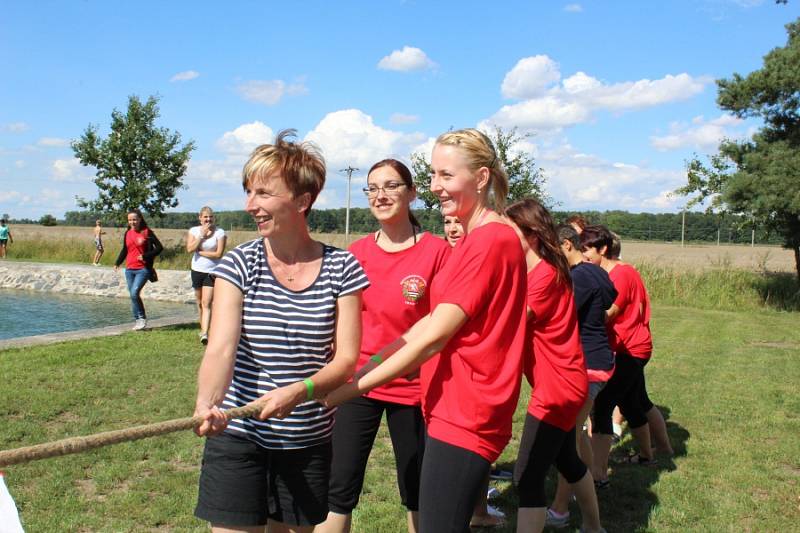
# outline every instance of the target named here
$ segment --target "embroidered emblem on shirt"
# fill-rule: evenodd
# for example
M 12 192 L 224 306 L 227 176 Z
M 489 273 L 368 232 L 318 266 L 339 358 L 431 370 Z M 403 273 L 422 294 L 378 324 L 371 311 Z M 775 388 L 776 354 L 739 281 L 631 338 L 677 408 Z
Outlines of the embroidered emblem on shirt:
M 413 274 L 404 278 L 401 282 L 402 293 L 406 304 L 414 305 L 424 297 L 427 286 L 425 279 L 418 275 Z

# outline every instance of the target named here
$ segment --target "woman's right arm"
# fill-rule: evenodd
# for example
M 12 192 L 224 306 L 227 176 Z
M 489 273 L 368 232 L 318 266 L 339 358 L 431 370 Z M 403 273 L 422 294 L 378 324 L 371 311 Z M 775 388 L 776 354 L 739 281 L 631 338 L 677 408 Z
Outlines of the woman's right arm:
M 122 247 L 118 256 L 116 260 L 114 269 L 117 270 L 120 265 L 125 261 L 127 255 L 127 251 L 126 240 L 127 230 L 123 233 L 122 242 Z
M 325 402 L 330 408 L 363 394 L 400 376 L 407 375 L 442 350 L 453 336 L 468 320 L 468 315 L 456 304 L 444 303 L 437 306 L 432 313 L 419 321 L 407 332 L 378 354 L 387 359 L 375 368 L 359 377 L 360 372 L 356 374 L 352 382 L 343 385 L 328 395 Z
M 195 411 L 195 416 L 202 416 L 205 420 L 194 430 L 198 436 L 215 435 L 221 433 L 227 425 L 227 418 L 219 407 L 231 382 L 241 328 L 243 295 L 240 289 L 230 282 L 217 277 L 214 288 L 214 307 L 209 334 L 209 342 L 198 373 L 198 390 Z
M 194 253 L 199 247 L 202 242 L 202 239 L 197 237 L 193 234 L 191 230 L 187 231 L 186 245 L 186 249 L 188 253 Z

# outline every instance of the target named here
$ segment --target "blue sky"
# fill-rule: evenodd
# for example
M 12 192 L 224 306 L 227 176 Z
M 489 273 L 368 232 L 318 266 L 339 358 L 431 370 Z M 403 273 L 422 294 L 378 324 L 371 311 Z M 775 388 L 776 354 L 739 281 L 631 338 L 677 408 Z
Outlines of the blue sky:
M 772 0 L 708 0 L 653 2 L 556 1 L 484 2 L 149 2 L 121 3 L 90 0 L 79 2 L 5 2 L 0 31 L 0 213 L 30 218 L 76 210 L 75 195 L 94 198 L 93 169 L 80 166 L 68 145 L 91 123 L 107 134 L 112 109 L 124 109 L 129 95 L 160 95 L 160 124 L 196 142 L 177 211 L 194 211 L 207 204 L 219 210 L 243 208 L 239 172 L 250 151 L 282 129 L 297 128 L 300 137 L 317 142 L 328 161 L 328 180 L 317 207 L 344 206 L 346 180 L 339 170 L 349 165 L 362 169 L 354 175 L 353 205 L 367 205 L 357 192 L 371 163 L 391 155 L 407 161 L 414 150 L 429 154 L 433 138 L 451 127 L 515 127 L 530 136 L 517 147 L 532 154 L 547 176 L 549 192 L 564 210 L 678 211 L 685 201 L 666 194 L 685 182 L 684 161 L 694 153 L 711 154 L 722 137 L 746 137 L 758 123 L 731 118 L 716 107 L 716 79 L 759 69 L 764 53 L 786 42 L 785 24 L 800 17 L 800 1 L 777 6 Z

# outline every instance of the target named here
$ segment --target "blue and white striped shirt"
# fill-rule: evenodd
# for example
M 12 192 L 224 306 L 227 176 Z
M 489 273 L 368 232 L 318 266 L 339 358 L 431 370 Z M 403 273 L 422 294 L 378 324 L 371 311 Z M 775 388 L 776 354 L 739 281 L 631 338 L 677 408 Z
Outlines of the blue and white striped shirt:
M 367 277 L 355 257 L 349 252 L 325 245 L 319 276 L 309 287 L 301 291 L 290 291 L 276 280 L 269 266 L 263 239 L 256 239 L 242 244 L 227 253 L 212 274 L 232 283 L 243 291 L 242 325 L 232 380 L 222 405 L 226 408 L 240 407 L 258 398 L 269 391 L 311 377 L 330 362 L 335 335 L 336 299 L 369 286 Z M 325 442 L 330 439 L 334 412 L 315 400 L 300 403 L 284 420 L 274 418 L 263 421 L 252 419 L 236 419 L 231 421 L 227 430 L 245 436 L 265 448 L 280 449 L 304 448 Z

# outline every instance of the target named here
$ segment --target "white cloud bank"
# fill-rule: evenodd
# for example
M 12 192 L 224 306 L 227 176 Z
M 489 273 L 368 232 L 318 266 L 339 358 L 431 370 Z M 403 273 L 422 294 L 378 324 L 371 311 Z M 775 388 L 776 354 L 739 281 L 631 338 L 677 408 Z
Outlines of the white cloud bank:
M 575 3 L 571 4 L 568 4 L 562 9 L 566 12 L 575 13 L 579 13 L 583 11 L 583 7 L 579 4 Z
M 44 147 L 66 147 L 70 146 L 70 140 L 61 138 L 51 137 L 44 137 L 37 140 L 37 145 Z
M 608 84 L 581 71 L 563 79 L 558 64 L 545 54 L 520 59 L 506 75 L 501 86 L 501 94 L 506 98 L 522 101 L 503 106 L 487 120 L 481 123 L 482 127 L 489 128 L 493 125 L 539 131 L 557 131 L 563 128 L 590 121 L 597 111 L 623 112 L 651 107 L 688 99 L 703 91 L 711 79 L 704 77 L 694 77 L 686 73 L 665 76 L 655 80 L 645 79 Z
M 398 71 L 404 72 L 431 69 L 435 67 L 436 63 L 431 60 L 424 51 L 415 47 L 405 46 L 400 50 L 395 50 L 388 55 L 382 58 L 378 63 L 378 68 L 383 70 Z
M 195 79 L 200 76 L 199 72 L 192 70 L 185 71 L 179 72 L 172 76 L 169 81 L 173 83 L 178 82 L 189 81 Z
M 271 106 L 275 105 L 280 102 L 284 96 L 291 96 L 307 94 L 308 90 L 303 82 L 299 82 L 288 84 L 282 80 L 251 80 L 239 84 L 236 88 L 237 91 L 245 100 Z
M 650 136 L 650 145 L 660 151 L 667 151 L 685 148 L 692 148 L 696 150 L 714 151 L 722 140 L 728 138 L 734 139 L 743 137 L 743 132 L 736 128 L 744 124 L 743 120 L 731 115 L 724 114 L 719 117 L 708 122 L 701 116 L 695 117 L 690 125 L 678 122 L 670 123 L 670 133 L 663 136 Z

